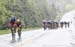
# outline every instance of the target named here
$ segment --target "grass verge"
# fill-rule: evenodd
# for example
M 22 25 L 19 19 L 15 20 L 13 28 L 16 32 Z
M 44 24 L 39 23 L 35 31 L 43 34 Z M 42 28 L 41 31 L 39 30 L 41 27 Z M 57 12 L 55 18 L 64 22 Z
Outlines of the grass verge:
M 10 29 L 6 29 L 8 30 L 0 30 L 0 35 L 7 34 L 9 34 L 11 32 Z M 25 28 L 27 29 L 23 28 L 22 31 L 26 31 L 33 30 L 40 29 L 42 27 L 36 27 L 32 28 Z

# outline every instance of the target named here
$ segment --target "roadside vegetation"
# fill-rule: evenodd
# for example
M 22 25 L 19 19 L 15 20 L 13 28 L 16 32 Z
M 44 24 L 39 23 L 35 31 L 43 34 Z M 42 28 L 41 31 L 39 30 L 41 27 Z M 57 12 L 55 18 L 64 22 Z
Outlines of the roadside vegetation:
M 33 30 L 36 30 L 42 28 L 40 27 L 35 27 L 31 28 L 24 28 L 23 27 L 22 32 Z M 7 30 L 0 30 L 0 35 L 7 34 L 9 34 L 11 32 L 10 29 L 5 29 Z
M 42 21 L 45 20 L 49 21 L 52 20 L 60 21 L 60 20 L 63 15 L 63 14 L 67 12 L 75 9 L 75 0 L 0 0 L 0 34 L 4 34 L 11 33 L 9 31 L 8 24 L 10 16 L 13 16 L 20 17 L 23 23 L 25 30 L 33 29 L 33 27 L 42 27 Z

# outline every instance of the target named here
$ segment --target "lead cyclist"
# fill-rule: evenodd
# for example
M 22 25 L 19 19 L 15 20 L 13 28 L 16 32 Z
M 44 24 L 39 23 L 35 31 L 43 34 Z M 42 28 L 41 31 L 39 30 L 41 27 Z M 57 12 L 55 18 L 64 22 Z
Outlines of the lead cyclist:
M 12 41 L 10 42 L 15 42 L 15 36 L 16 30 L 16 26 L 15 21 L 16 23 L 16 17 L 12 16 L 13 17 L 10 17 L 8 25 L 10 28 L 12 36 Z

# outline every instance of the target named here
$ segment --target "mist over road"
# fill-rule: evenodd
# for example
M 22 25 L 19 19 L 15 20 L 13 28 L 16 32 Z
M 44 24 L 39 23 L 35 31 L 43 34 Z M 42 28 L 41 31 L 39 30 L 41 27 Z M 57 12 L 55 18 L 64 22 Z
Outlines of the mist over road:
M 70 12 L 66 14 L 62 17 L 61 21 L 69 21 L 72 22 L 72 24 L 70 24 L 70 28 L 58 28 L 59 29 L 49 30 L 47 29 L 47 30 L 43 30 L 42 28 L 37 30 L 30 30 L 30 31 L 22 32 L 22 41 L 18 42 L 17 39 L 18 37 L 16 33 L 16 42 L 15 43 L 10 43 L 11 42 L 11 34 L 0 35 L 0 47 L 72 47 L 72 44 L 71 44 L 73 42 L 73 38 L 72 37 L 74 36 L 74 26 L 75 24 L 74 23 L 75 22 L 73 18 L 75 17 L 73 14 L 75 14 L 75 11 L 72 12 Z M 68 15 L 68 16 L 67 15 Z M 73 16 L 72 16 L 73 15 Z M 67 19 L 66 18 L 67 18 Z M 65 20 L 66 19 L 66 20 Z

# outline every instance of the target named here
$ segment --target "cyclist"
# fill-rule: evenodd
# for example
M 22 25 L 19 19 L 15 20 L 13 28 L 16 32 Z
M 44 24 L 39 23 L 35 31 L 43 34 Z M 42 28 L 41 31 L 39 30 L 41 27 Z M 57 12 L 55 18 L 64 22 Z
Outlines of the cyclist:
M 61 29 L 62 27 L 63 29 L 64 23 L 65 22 L 60 22 Z
M 13 17 L 10 17 L 9 22 L 9 26 L 11 30 L 12 36 L 12 42 L 16 41 L 15 40 L 15 36 L 16 28 L 16 23 L 15 25 L 16 21 L 16 17 L 15 16 L 11 16 Z
M 70 26 L 70 22 L 68 22 L 68 29 Z
M 16 24 L 18 31 L 17 29 L 18 33 L 18 37 L 20 38 L 18 38 L 20 41 L 21 37 L 21 33 L 22 27 L 22 23 L 20 19 L 21 18 L 17 18 L 16 20 Z
M 43 20 L 43 27 L 45 31 L 47 28 L 47 21 L 45 20 Z

